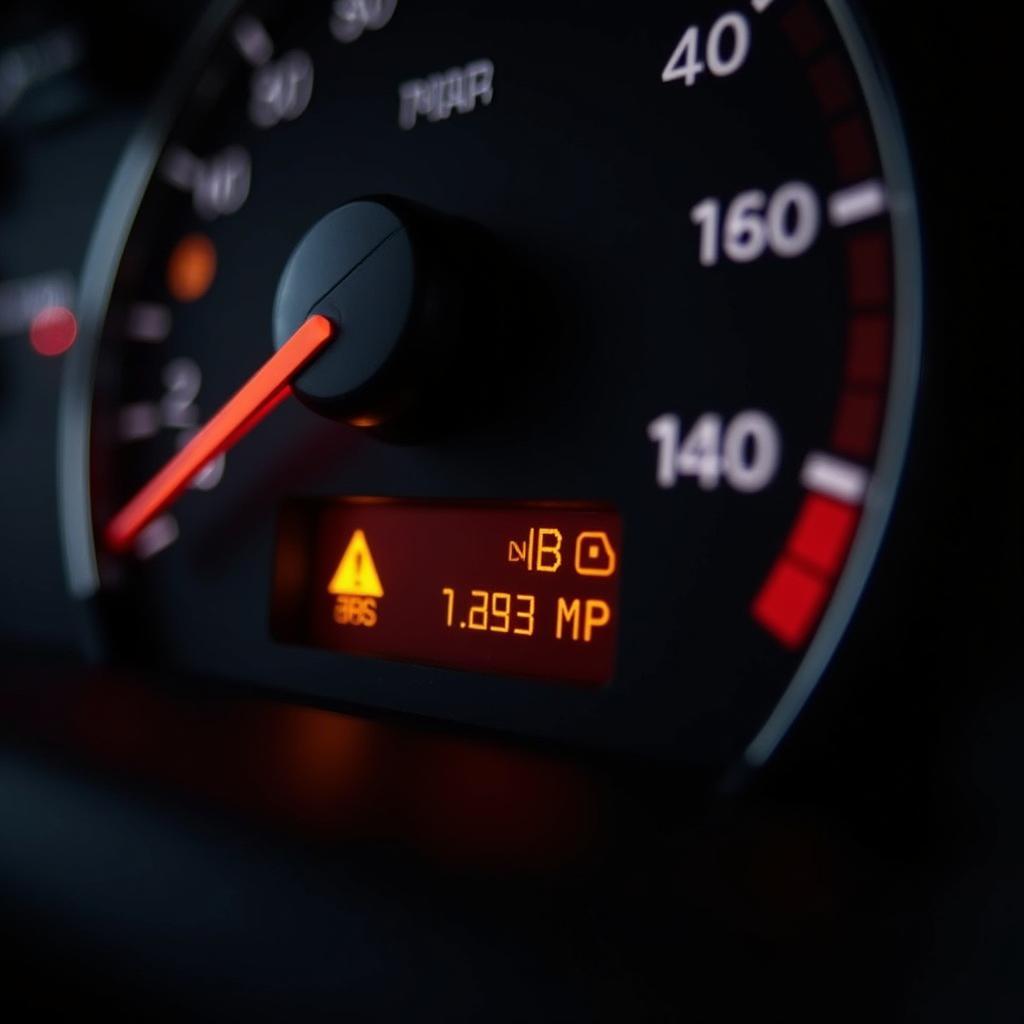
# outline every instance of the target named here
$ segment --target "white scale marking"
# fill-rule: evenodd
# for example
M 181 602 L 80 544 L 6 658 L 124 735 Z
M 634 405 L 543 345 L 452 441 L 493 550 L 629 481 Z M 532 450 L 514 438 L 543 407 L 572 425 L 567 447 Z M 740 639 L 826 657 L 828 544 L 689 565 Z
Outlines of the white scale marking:
M 870 479 L 868 471 L 862 467 L 826 453 L 811 452 L 804 463 L 801 474 L 802 485 L 809 490 L 851 504 L 861 504 L 865 498 Z
M 131 340 L 149 343 L 159 343 L 164 341 L 170 333 L 172 325 L 171 311 L 166 306 L 156 303 L 140 303 L 133 304 L 127 315 L 126 333 Z
M 161 413 L 158 405 L 146 402 L 131 403 L 121 408 L 118 415 L 118 437 L 124 441 L 136 441 L 150 438 L 158 434 L 161 424 Z
M 165 515 L 158 518 L 144 528 L 137 538 L 135 544 L 135 553 L 141 559 L 151 559 L 174 543 L 179 535 L 178 524 L 172 515 Z
M 192 153 L 183 147 L 174 146 L 169 148 L 160 164 L 160 171 L 163 178 L 167 183 L 186 192 L 192 191 L 200 165 L 199 159 Z
M 772 4 L 774 0 L 751 0 L 751 6 L 756 13 L 764 13 Z
M 873 218 L 885 212 L 888 204 L 884 186 L 879 180 L 869 180 L 833 193 L 828 199 L 829 218 L 832 225 L 836 227 L 843 227 Z
M 266 64 L 272 56 L 274 51 L 274 44 L 263 24 L 253 16 L 243 16 L 236 21 L 233 27 L 233 35 L 234 41 L 241 55 L 254 67 L 260 67 Z

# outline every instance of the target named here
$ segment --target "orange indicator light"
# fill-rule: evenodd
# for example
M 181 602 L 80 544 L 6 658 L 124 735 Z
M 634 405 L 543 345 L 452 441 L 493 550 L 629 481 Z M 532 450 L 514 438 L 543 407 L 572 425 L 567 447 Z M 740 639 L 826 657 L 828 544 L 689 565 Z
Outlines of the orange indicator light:
M 377 627 L 379 619 L 378 600 L 385 595 L 364 531 L 356 528 L 332 577 L 327 589 L 329 594 L 335 597 L 333 616 L 336 625 L 369 628 Z
M 189 303 L 201 299 L 209 290 L 217 273 L 217 253 L 213 243 L 205 234 L 195 233 L 183 237 L 172 251 L 168 263 L 166 276 L 168 289 L 172 296 L 180 302 Z
M 365 534 L 361 529 L 356 529 L 328 587 L 328 593 L 335 595 L 366 596 L 378 598 L 383 597 L 383 589 Z
M 607 534 L 603 531 L 581 532 L 577 538 L 575 560 L 575 570 L 580 576 L 611 577 L 616 569 L 616 552 Z

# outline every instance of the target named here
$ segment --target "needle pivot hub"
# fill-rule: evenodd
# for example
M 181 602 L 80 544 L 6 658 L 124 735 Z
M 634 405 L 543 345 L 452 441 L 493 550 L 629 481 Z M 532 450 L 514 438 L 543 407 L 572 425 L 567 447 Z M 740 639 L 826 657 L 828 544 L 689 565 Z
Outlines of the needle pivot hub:
M 390 196 L 351 201 L 322 217 L 301 240 L 284 269 L 276 295 L 273 318 L 274 342 L 280 347 L 310 315 L 321 314 L 342 328 L 345 343 L 328 349 L 293 380 L 294 395 L 318 413 L 366 426 L 390 422 L 421 406 L 425 395 L 438 393 L 437 386 L 452 366 L 452 355 L 461 335 L 465 295 L 465 264 L 471 260 L 472 239 L 465 225 L 410 202 Z

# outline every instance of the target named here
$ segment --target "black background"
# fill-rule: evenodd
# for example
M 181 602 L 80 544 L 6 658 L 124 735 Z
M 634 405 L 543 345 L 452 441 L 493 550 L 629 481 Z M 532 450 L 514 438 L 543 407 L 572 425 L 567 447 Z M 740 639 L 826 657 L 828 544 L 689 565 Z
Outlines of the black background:
M 759 1013 L 766 1017 L 1018 1020 L 1024 1008 L 1024 897 L 1020 738 L 1024 729 L 1019 651 L 1019 317 L 1012 303 L 1020 204 L 1006 178 L 1014 131 L 1007 66 L 983 13 L 863 4 L 902 105 L 922 197 L 929 293 L 923 397 L 904 493 L 867 595 L 829 675 L 770 767 L 731 795 L 700 796 L 666 771 L 628 763 L 569 763 L 542 752 L 524 755 L 544 779 L 585 772 L 588 813 L 598 823 L 587 849 L 557 869 L 533 857 L 458 859 L 413 841 L 397 826 L 388 837 L 354 844 L 292 819 L 282 828 L 280 808 L 226 798 L 232 764 L 252 741 L 232 695 L 155 694 L 146 712 L 167 718 L 169 735 L 196 737 L 220 721 L 198 786 L 148 768 L 144 753 L 122 762 L 82 752 L 83 720 L 124 707 L 126 682 L 11 647 L 3 671 L 0 762 L 0 928 L 8 949 L 2 970 L 8 999 L 65 1010 L 100 1004 L 153 1017 L 183 1015 L 481 1019 L 667 1019 Z M 100 80 L 93 153 L 72 183 L 83 209 L 98 202 L 120 130 L 143 105 L 146 83 L 118 92 Z M 396 725 L 406 747 L 449 740 Z M 482 794 L 480 807 L 503 803 L 507 789 Z M 18 139 L 4 141 L 4 160 L 15 165 Z M 57 579 L 41 607 L 60 608 Z M 56 627 L 50 648 L 73 645 Z

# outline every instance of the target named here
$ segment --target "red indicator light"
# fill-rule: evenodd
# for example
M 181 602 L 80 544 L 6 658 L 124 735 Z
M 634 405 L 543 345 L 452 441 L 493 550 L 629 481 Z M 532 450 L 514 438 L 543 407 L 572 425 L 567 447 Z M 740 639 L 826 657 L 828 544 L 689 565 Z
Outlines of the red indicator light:
M 830 577 L 837 574 L 843 563 L 858 522 L 858 509 L 819 495 L 810 495 L 805 500 L 787 546 L 787 554 Z
M 62 306 L 46 307 L 36 315 L 31 322 L 29 336 L 33 348 L 38 354 L 48 357 L 56 357 L 69 350 L 77 338 L 78 327 L 76 318 L 70 310 Z
M 815 625 L 828 598 L 828 586 L 813 573 L 783 557 L 776 564 L 754 602 L 752 611 L 755 619 L 785 646 L 797 650 L 805 643 Z

